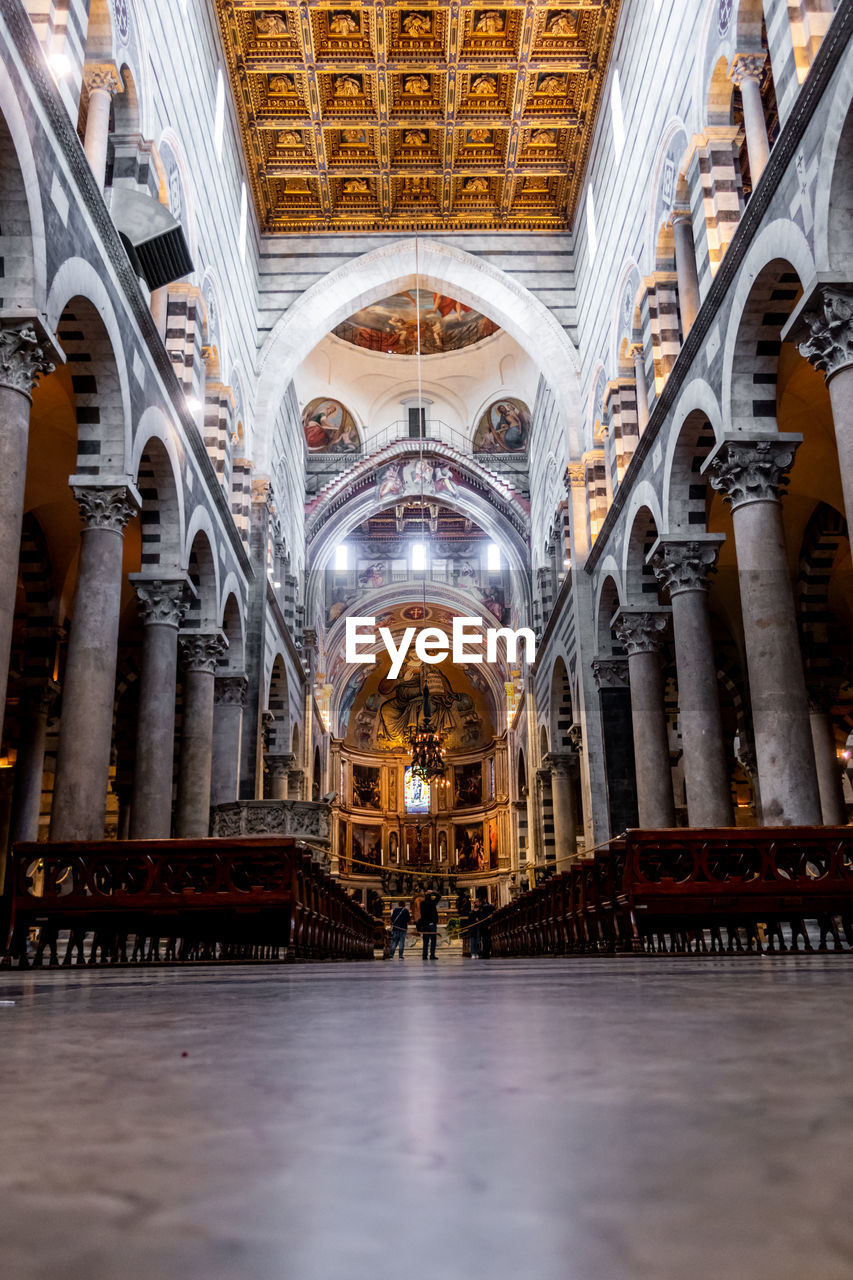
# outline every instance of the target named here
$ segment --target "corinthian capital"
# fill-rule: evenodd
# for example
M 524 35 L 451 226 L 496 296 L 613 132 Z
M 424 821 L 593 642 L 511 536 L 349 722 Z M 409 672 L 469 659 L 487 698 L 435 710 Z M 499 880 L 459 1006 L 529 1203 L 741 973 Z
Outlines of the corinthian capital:
M 651 610 L 631 610 L 621 609 L 618 614 L 614 625 L 616 634 L 621 644 L 630 656 L 645 653 L 656 653 L 661 651 L 665 642 L 669 621 L 669 611 L 661 609 Z
M 139 510 L 139 502 L 134 490 L 129 485 L 86 485 L 71 483 L 71 487 L 79 506 L 80 514 L 86 529 L 103 529 L 122 534 L 130 518 Z
M 659 584 L 669 592 L 670 598 L 683 592 L 707 590 L 710 577 L 714 571 L 720 543 L 724 540 L 721 536 L 683 540 L 661 540 L 654 549 L 649 561 Z
M 30 397 L 39 377 L 53 372 L 55 367 L 51 360 L 49 347 L 41 342 L 31 322 L 9 323 L 4 321 L 0 326 L 0 386 L 12 389 Z
M 760 81 L 765 69 L 767 59 L 766 54 L 762 53 L 741 53 L 735 55 L 728 75 L 735 86 L 740 87 L 746 79 Z
M 802 327 L 809 335 L 799 342 L 800 353 L 816 368 L 823 372 L 828 380 L 843 368 L 853 366 L 853 289 L 824 284 L 813 298 L 815 306 L 802 314 Z
M 209 633 L 199 633 L 188 632 L 179 637 L 184 662 L 188 671 L 192 671 L 213 674 L 217 663 L 228 647 L 226 638 L 221 632 Z
M 218 705 L 243 707 L 245 704 L 248 681 L 245 674 L 231 674 L 217 678 L 215 686 L 215 703 Z
M 184 581 L 172 580 L 153 580 L 146 582 L 135 582 L 139 617 L 144 625 L 165 625 L 177 628 L 182 622 L 187 606 Z
M 597 658 L 592 661 L 593 676 L 599 689 L 629 688 L 627 661 L 624 657 L 610 657 L 608 658 Z
M 723 494 L 734 510 L 748 503 L 778 501 L 785 490 L 801 436 L 788 434 L 780 436 L 741 440 L 733 437 L 726 439 L 714 450 L 703 469 L 707 469 L 712 487 Z
M 84 82 L 89 92 L 104 91 L 113 94 L 122 91 L 123 87 L 121 79 L 114 65 L 110 63 L 90 63 L 85 65 L 83 73 Z

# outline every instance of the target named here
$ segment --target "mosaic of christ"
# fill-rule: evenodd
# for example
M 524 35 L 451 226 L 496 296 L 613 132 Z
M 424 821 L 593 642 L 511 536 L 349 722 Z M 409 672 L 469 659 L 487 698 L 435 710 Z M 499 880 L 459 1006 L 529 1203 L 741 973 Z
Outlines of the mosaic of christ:
M 453 298 L 424 289 L 403 292 L 364 308 L 335 328 L 334 335 L 353 344 L 373 351 L 402 355 L 416 355 L 418 347 L 418 328 L 420 328 L 420 348 L 424 355 L 463 349 L 499 331 L 499 326 L 483 315 Z

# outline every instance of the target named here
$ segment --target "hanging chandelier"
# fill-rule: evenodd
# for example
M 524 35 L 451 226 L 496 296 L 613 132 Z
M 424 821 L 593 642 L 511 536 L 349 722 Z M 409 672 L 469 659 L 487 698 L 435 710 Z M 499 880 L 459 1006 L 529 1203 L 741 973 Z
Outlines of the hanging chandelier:
M 440 737 L 433 725 L 433 710 L 428 687 L 425 682 L 423 693 L 423 701 L 418 713 L 417 723 L 409 732 L 409 742 L 412 749 L 412 758 L 411 767 L 414 775 L 427 783 L 444 780 L 447 768 L 444 758 L 444 748 Z

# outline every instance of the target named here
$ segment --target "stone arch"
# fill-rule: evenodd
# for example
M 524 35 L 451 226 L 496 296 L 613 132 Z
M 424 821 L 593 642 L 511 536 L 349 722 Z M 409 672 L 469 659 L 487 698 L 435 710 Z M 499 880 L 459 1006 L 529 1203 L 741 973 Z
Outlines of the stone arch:
M 735 42 L 738 48 L 750 52 L 760 50 L 762 41 L 762 27 L 764 20 L 764 0 L 740 0 L 738 5 L 736 27 L 736 37 Z
M 619 286 L 616 291 L 611 332 L 611 368 L 630 365 L 630 360 L 626 353 L 633 343 L 642 342 L 642 323 L 639 304 L 642 285 L 639 267 L 633 260 L 629 260 L 623 268 Z
M 218 574 L 212 534 L 203 526 L 210 521 L 206 513 L 197 509 L 191 518 L 188 534 L 187 572 L 193 587 L 193 591 L 184 624 L 185 628 L 209 632 L 217 627 Z
M 541 724 L 539 732 L 539 739 L 540 759 L 544 759 L 549 754 L 550 750 L 548 730 L 545 724 Z
M 853 66 L 853 57 L 849 57 L 843 69 L 840 82 L 833 97 L 825 126 L 818 173 L 832 175 L 830 181 L 816 183 L 814 243 L 817 269 L 834 271 L 842 281 L 849 281 L 853 272 L 853 173 Z
M 776 380 L 781 333 L 801 293 L 803 281 L 811 279 L 814 270 L 812 257 L 803 233 L 792 223 L 778 221 L 771 224 L 757 237 L 742 267 L 734 293 L 724 349 L 722 384 L 723 421 L 732 431 L 758 434 L 776 431 Z
M 300 757 L 301 739 L 299 725 L 294 723 L 292 730 L 290 749 L 295 758 L 297 768 Z
M 118 135 L 138 134 L 142 133 L 141 103 L 135 77 L 127 63 L 123 62 L 119 68 L 119 73 L 123 86 L 123 91 L 115 95 L 113 101 L 113 112 L 114 132 Z
M 237 578 L 231 573 L 226 580 L 223 590 L 224 603 L 222 607 L 219 625 L 228 642 L 228 647 L 219 664 L 221 669 L 236 673 L 242 673 L 245 668 L 245 632 L 243 615 L 237 591 Z
M 569 730 L 574 720 L 572 691 L 567 666 L 563 656 L 559 654 L 554 663 L 551 674 L 550 691 L 551 740 L 555 750 L 567 751 L 571 749 Z
M 716 443 L 718 436 L 713 424 L 720 424 L 721 415 L 714 391 L 706 382 L 696 380 L 681 398 L 672 421 L 681 425 L 669 435 L 664 473 L 662 512 L 666 531 L 704 530 L 706 518 L 707 479 L 700 468 Z
M 48 319 L 67 358 L 75 398 L 78 433 L 77 473 L 90 478 L 115 478 L 127 475 L 132 452 L 132 412 L 125 343 L 119 322 L 103 281 L 93 266 L 81 258 L 65 260 L 54 277 L 48 300 Z
M 526 761 L 523 747 L 519 747 L 516 759 L 516 773 L 517 793 L 520 798 L 528 785 Z
M 290 710 L 287 674 L 284 660 L 281 654 L 277 654 L 273 664 L 267 699 L 267 708 L 270 714 L 268 749 L 271 754 L 287 754 L 290 749 Z
M 597 644 L 596 655 L 600 657 L 610 657 L 622 652 L 611 626 L 611 621 L 621 605 L 621 598 L 616 578 L 612 572 L 606 572 L 601 578 L 598 590 L 595 611 Z
M 578 353 L 551 310 L 504 272 L 445 242 L 407 238 L 388 244 L 342 266 L 308 289 L 289 309 L 270 333 L 260 356 L 256 412 L 259 434 L 256 463 L 260 471 L 270 470 L 268 456 L 276 414 L 295 370 L 325 335 L 355 311 L 394 293 L 420 285 L 452 295 L 489 315 L 527 351 L 547 381 L 564 416 L 572 449 L 579 450 Z
M 228 346 L 224 313 L 221 300 L 222 294 L 217 274 L 212 267 L 207 267 L 204 272 L 201 286 L 205 307 L 205 326 L 204 343 L 215 355 L 217 376 L 221 381 L 228 364 Z
M 681 165 L 688 148 L 688 134 L 681 117 L 672 117 L 664 129 L 652 169 L 653 179 L 650 195 L 646 236 L 646 259 L 649 272 L 657 270 L 674 271 L 674 239 L 671 227 L 665 226 L 670 214 L 677 204 L 690 204 L 686 181 L 681 174 Z
M 196 260 L 197 247 L 194 193 L 189 170 L 181 141 L 173 129 L 167 127 L 161 134 L 157 149 L 165 186 L 166 203 L 173 216 L 181 223 L 192 260 Z
M 0 66 L 0 166 L 3 176 L 0 198 L 0 260 L 2 267 L 0 278 L 0 304 L 4 310 L 18 308 L 43 312 L 46 304 L 46 243 L 38 174 L 22 112 L 5 67 Z
M 176 570 L 182 567 L 184 544 L 184 504 L 179 464 L 173 435 L 164 416 L 155 406 L 144 413 L 138 425 L 134 447 L 136 484 L 141 496 L 142 571 L 169 569 Z
M 732 121 L 732 110 L 733 84 L 729 77 L 729 57 L 724 55 L 717 60 L 711 74 L 706 97 L 705 122 L 710 126 L 729 126 Z
M 626 603 L 632 605 L 649 604 L 658 605 L 658 585 L 653 569 L 646 561 L 664 525 L 656 502 L 652 503 L 647 500 L 653 495 L 646 493 L 646 502 L 638 502 L 627 525 L 630 532 L 624 544 L 623 578 L 625 585 Z

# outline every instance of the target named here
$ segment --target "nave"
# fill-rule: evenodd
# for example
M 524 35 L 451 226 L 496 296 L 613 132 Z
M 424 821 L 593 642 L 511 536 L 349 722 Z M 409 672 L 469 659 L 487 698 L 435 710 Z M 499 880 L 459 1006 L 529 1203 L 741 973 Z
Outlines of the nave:
M 846 1016 L 853 978 L 846 956 L 744 960 L 655 957 L 473 962 L 445 953 L 428 965 L 412 950 L 403 962 L 258 968 L 7 973 L 0 975 L 0 1112 L 5 1158 L 0 1169 L 0 1224 L 4 1273 L 18 1280 L 141 1280 L 179 1276 L 184 1280 L 370 1280 L 383 1274 L 493 1280 L 534 1275 L 539 1280 L 708 1280 L 720 1276 L 766 1280 L 847 1280 L 853 1248 L 849 1203 L 853 1133 L 850 1079 L 853 1027 Z

